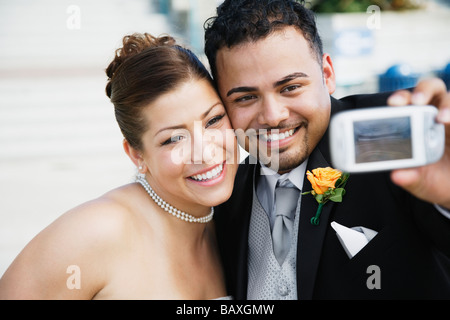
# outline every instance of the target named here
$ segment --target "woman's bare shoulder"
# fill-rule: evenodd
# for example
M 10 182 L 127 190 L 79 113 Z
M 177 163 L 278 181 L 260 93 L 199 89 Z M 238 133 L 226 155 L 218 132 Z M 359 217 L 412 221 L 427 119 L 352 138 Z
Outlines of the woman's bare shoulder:
M 95 199 L 90 200 L 79 205 L 71 209 L 64 213 L 42 231 L 39 235 L 43 237 L 55 237 L 67 242 L 74 242 L 74 245 L 81 245 L 86 242 L 89 243 L 89 247 L 96 244 L 101 245 L 102 242 L 114 241 L 114 238 L 120 237 L 123 229 L 127 227 L 127 221 L 133 218 L 132 208 L 123 200 L 127 198 L 127 185 L 113 190 Z
M 68 211 L 60 217 L 61 221 L 69 228 L 78 228 L 84 225 L 82 232 L 91 232 L 94 237 L 111 233 L 115 234 L 126 226 L 126 222 L 133 218 L 133 211 L 131 199 L 133 195 L 131 186 L 127 185 L 122 187 L 112 190 L 97 198 L 86 202 Z
M 31 297 L 46 298 L 41 296 L 43 287 L 48 288 L 47 293 L 52 297 L 58 296 L 62 293 L 79 294 L 84 297 L 92 295 L 104 285 L 106 280 L 106 268 L 121 252 L 125 252 L 124 246 L 132 224 L 133 212 L 126 199 L 130 199 L 133 189 L 133 185 L 128 185 L 113 190 L 96 199 L 88 201 L 74 208 L 63 214 L 52 223 L 40 232 L 29 242 L 7 270 L 0 282 L 0 297 L 8 287 L 14 287 L 16 297 Z M 68 269 L 75 266 L 83 273 L 84 283 L 90 284 L 82 290 L 68 291 L 66 282 Z M 25 283 L 22 279 L 28 279 Z

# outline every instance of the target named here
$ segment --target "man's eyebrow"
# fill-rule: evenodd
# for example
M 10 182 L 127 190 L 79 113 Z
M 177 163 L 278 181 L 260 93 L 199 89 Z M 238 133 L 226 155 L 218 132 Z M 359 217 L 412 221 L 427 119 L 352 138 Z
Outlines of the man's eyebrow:
M 255 87 L 248 87 L 242 86 L 244 87 L 237 87 L 232 89 L 227 92 L 227 97 L 228 97 L 234 93 L 245 92 L 250 92 L 255 91 L 258 89 Z
M 273 86 L 275 88 L 288 82 L 293 80 L 297 78 L 307 78 L 308 76 L 308 75 L 302 72 L 296 72 L 286 76 L 280 80 L 274 83 Z
M 304 78 L 308 77 L 308 75 L 302 72 L 296 72 L 286 76 L 280 80 L 274 83 L 273 86 L 274 88 L 284 84 L 294 79 L 299 78 Z M 233 88 L 227 92 L 227 97 L 228 97 L 234 93 L 244 92 L 248 92 L 257 91 L 257 88 L 255 87 L 241 86 L 243 87 L 239 87 Z

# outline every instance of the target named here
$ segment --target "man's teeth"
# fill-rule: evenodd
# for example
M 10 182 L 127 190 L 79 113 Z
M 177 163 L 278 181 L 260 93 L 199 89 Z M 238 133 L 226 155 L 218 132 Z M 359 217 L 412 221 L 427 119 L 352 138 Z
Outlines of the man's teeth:
M 295 131 L 295 129 L 292 129 L 285 132 L 277 134 L 268 134 L 266 133 L 261 136 L 267 141 L 276 141 L 284 139 L 289 137 L 293 135 Z
M 222 173 L 223 169 L 223 164 L 220 164 L 220 165 L 214 168 L 213 169 L 202 174 L 195 175 L 190 177 L 191 178 L 194 180 L 199 181 L 203 181 L 213 179 L 217 177 Z

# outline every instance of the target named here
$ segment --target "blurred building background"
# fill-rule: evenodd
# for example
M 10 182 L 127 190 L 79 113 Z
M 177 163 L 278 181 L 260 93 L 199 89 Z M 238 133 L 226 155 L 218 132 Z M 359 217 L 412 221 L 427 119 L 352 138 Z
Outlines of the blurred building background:
M 368 0 L 358 1 L 338 0 L 318 1 L 312 1 L 312 9 L 318 11 L 317 22 L 324 45 L 324 50 L 332 55 L 337 79 L 337 89 L 334 96 L 338 97 L 358 93 L 370 93 L 394 90 L 401 88 L 414 86 L 419 79 L 432 76 L 437 76 L 445 79 L 449 88 L 450 56 L 450 1 L 412 0 Z
M 124 35 L 135 32 L 149 32 L 157 35 L 168 33 L 174 35 L 201 56 L 203 51 L 203 22 L 214 13 L 221 0 L 20 0 L 11 1 L 0 0 L 0 276 L 24 246 L 42 229 L 64 212 L 115 187 L 132 181 L 135 173 L 133 165 L 122 150 L 122 137 L 114 118 L 112 106 L 104 92 L 106 77 L 104 71 L 119 46 Z M 377 92 L 398 86 L 414 85 L 419 78 L 434 75 L 445 77 L 450 71 L 443 72 L 450 61 L 450 1 L 410 1 L 402 0 L 370 2 L 358 1 L 329 1 L 310 1 L 309 5 L 318 12 L 317 20 L 324 43 L 325 51 L 331 54 L 336 69 L 338 86 L 335 97 L 349 94 Z

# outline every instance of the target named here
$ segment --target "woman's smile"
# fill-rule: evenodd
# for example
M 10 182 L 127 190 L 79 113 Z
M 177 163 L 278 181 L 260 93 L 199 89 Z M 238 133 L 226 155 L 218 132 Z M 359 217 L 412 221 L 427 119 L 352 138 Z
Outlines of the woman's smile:
M 201 172 L 191 176 L 187 178 L 197 184 L 205 186 L 211 186 L 221 182 L 225 176 L 226 171 L 226 167 L 225 162 L 210 168 L 206 169 Z

